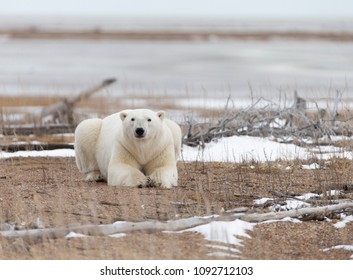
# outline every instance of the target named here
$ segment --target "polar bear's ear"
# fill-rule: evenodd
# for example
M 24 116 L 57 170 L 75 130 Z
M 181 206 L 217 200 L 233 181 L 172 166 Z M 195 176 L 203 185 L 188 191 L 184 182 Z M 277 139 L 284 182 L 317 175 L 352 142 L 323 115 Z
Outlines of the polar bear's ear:
M 124 121 L 128 114 L 126 113 L 128 112 L 121 112 L 120 115 L 121 120 Z
M 165 116 L 165 112 L 163 111 L 159 111 L 158 113 L 157 111 L 157 116 L 162 120 L 163 120 Z

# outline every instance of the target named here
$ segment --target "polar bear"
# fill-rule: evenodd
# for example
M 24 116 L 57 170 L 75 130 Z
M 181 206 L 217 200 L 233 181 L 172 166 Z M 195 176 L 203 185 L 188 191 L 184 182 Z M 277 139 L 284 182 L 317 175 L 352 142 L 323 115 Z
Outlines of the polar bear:
M 109 186 L 129 186 L 133 187 L 158 186 L 165 188 L 170 188 L 177 185 L 178 176 L 177 167 L 177 160 L 180 155 L 181 147 L 181 130 L 178 124 L 166 118 L 164 111 L 155 112 L 148 109 L 136 109 L 134 110 L 125 110 L 111 115 L 103 119 L 88 119 L 81 122 L 77 127 L 75 131 L 75 144 L 76 162 L 79 170 L 86 175 L 86 180 L 91 181 L 106 180 Z

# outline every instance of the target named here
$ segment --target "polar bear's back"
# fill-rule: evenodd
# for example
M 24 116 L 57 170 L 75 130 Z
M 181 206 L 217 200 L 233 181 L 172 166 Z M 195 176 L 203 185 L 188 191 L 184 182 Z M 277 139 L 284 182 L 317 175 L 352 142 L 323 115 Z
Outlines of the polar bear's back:
M 101 130 L 102 120 L 97 118 L 88 119 L 81 122 L 77 127 L 75 131 L 75 147 L 76 159 L 77 165 L 80 171 L 82 171 L 83 161 L 87 164 L 88 161 L 89 165 L 86 169 L 90 169 L 94 170 L 96 167 L 95 161 L 95 157 L 94 153 L 88 155 L 86 151 L 95 151 L 98 138 Z

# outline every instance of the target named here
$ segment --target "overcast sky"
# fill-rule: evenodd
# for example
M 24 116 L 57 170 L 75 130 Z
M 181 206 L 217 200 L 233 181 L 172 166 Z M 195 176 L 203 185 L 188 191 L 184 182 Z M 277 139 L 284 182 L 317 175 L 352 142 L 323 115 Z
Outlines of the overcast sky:
M 133 16 L 156 17 L 184 16 L 191 17 L 208 17 L 212 16 L 217 17 L 273 17 L 338 17 L 353 18 L 353 0 L 0 0 L 0 15 L 93 15 Z

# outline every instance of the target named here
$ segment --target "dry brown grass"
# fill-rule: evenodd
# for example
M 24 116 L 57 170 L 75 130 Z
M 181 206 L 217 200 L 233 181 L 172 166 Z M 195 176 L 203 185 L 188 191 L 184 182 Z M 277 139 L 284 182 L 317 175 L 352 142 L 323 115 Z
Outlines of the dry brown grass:
M 38 106 L 45 106 L 59 101 L 60 99 L 56 97 L 45 96 L 41 97 L 32 96 L 28 97 L 19 96 L 13 97 L 9 96 L 3 97 L 5 96 L 0 96 L 0 107 L 17 107 Z
M 322 164 L 322 168 L 318 170 L 302 170 L 301 165 L 305 162 L 278 162 L 252 165 L 225 163 L 192 163 L 180 162 L 178 167 L 180 175 L 179 187 L 172 189 L 109 187 L 104 183 L 90 183 L 84 182 L 75 165 L 73 158 L 21 158 L 0 161 L 2 168 L 0 172 L 1 195 L 0 224 L 6 223 L 15 225 L 18 229 L 35 228 L 38 217 L 46 227 L 54 227 L 78 224 L 107 224 L 119 221 L 171 220 L 180 218 L 216 214 L 242 206 L 248 207 L 254 211 L 267 211 L 266 208 L 254 208 L 253 199 L 263 197 L 272 197 L 279 203 L 285 200 L 272 194 L 283 193 L 288 195 L 312 192 L 321 193 L 331 189 L 342 189 L 341 199 L 353 199 L 352 189 L 344 188 L 351 185 L 352 179 L 350 173 L 353 164 L 350 160 L 336 159 Z M 190 233 L 178 234 L 151 232 L 135 232 L 121 238 L 103 237 L 91 237 L 75 239 L 47 239 L 33 240 L 0 238 L 0 258 L 5 259 L 209 259 L 210 248 L 206 247 L 207 242 L 199 235 Z M 277 223 L 266 225 L 258 225 L 251 234 L 252 239 L 245 239 L 240 257 L 254 259 L 350 259 L 350 253 L 341 250 L 321 251 L 326 248 L 341 244 L 349 244 L 353 242 L 349 229 L 353 230 L 351 223 L 341 230 L 334 228 L 331 222 L 306 221 L 301 224 Z M 318 206 L 339 197 L 327 197 L 326 201 L 317 202 Z M 288 163 L 292 165 L 292 170 L 284 170 Z

